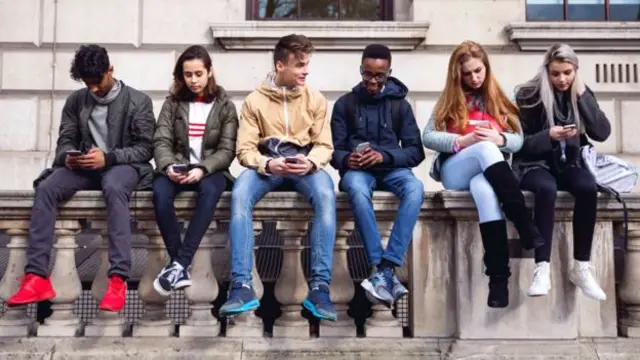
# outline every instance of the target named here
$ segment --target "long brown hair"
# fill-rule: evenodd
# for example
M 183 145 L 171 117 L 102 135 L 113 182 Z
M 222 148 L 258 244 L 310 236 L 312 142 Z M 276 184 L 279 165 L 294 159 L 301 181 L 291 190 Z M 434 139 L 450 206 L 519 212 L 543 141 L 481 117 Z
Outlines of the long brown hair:
M 464 130 L 468 121 L 468 110 L 465 96 L 462 86 L 462 72 L 461 68 L 464 63 L 473 58 L 481 60 L 486 68 L 486 76 L 481 90 L 486 112 L 492 116 L 504 128 L 509 128 L 518 132 L 520 128 L 519 119 L 519 111 L 517 107 L 501 89 L 493 75 L 487 55 L 483 48 L 478 43 L 471 41 L 464 41 L 454 51 L 449 60 L 446 84 L 444 90 L 435 107 L 436 130 L 445 131 L 448 123 L 452 123 L 456 129 Z
M 192 45 L 185 50 L 180 56 L 176 62 L 173 72 L 173 83 L 170 92 L 170 97 L 175 101 L 191 101 L 195 100 L 196 96 L 188 87 L 185 83 L 183 69 L 184 62 L 197 59 L 202 61 L 202 62 L 206 70 L 213 72 L 212 61 L 208 52 L 203 46 L 197 45 Z M 213 73 L 208 79 L 207 85 L 204 89 L 203 99 L 208 103 L 212 102 L 217 97 L 218 89 Z

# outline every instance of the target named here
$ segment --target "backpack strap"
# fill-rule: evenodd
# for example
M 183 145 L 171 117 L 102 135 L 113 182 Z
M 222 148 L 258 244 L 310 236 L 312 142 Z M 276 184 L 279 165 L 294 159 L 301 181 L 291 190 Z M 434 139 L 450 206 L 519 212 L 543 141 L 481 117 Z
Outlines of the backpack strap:
M 619 192 L 608 186 L 597 184 L 598 191 L 609 195 L 614 197 L 618 202 L 622 204 L 623 210 L 623 249 L 626 253 L 627 250 L 628 238 L 628 211 L 625 200 L 621 196 Z
M 402 104 L 404 101 L 404 99 L 394 99 L 391 101 L 392 113 L 392 127 L 394 132 L 398 138 L 400 141 L 400 137 L 402 121 L 401 117 L 400 108 Z
M 347 128 L 350 128 L 350 124 L 355 124 L 357 107 L 357 101 L 356 96 L 352 91 L 344 95 L 344 105 L 346 117 L 345 121 L 347 125 Z

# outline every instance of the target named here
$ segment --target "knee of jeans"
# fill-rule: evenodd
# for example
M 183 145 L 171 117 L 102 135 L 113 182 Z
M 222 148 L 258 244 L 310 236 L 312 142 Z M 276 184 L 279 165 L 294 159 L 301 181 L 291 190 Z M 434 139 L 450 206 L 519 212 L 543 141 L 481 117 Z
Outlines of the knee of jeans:
M 105 183 L 102 187 L 103 192 L 105 199 L 128 199 L 129 194 L 126 188 L 120 184 L 114 183 Z
M 162 191 L 160 187 L 154 187 L 153 190 L 152 200 L 154 208 L 159 209 L 165 209 L 173 206 L 173 198 L 164 192 Z
M 404 188 L 403 195 L 407 198 L 411 200 L 418 201 L 422 202 L 424 198 L 424 185 L 421 180 L 416 179 L 406 183 Z
M 471 146 L 473 146 L 478 152 L 478 157 L 485 158 L 492 161 L 504 160 L 504 156 L 496 144 L 488 141 L 481 141 Z
M 352 186 L 345 188 L 345 192 L 346 191 L 351 202 L 358 201 L 370 201 L 372 197 L 372 191 L 369 189 L 362 186 Z
M 254 204 L 250 197 L 247 190 L 238 189 L 234 189 L 231 194 L 231 213 L 235 215 L 240 214 L 244 214 L 247 212 L 252 210 Z
M 335 204 L 336 200 L 335 193 L 333 187 L 324 187 L 314 188 L 314 193 L 313 206 L 316 211 L 323 211 L 321 212 L 331 211 L 335 212 Z
M 51 182 L 44 181 L 39 184 L 35 190 L 35 198 L 41 198 L 43 197 L 47 199 L 60 199 L 60 194 L 61 192 L 58 184 Z
M 223 181 L 215 181 L 218 179 L 207 179 L 208 181 L 203 180 L 200 186 L 199 193 L 199 198 L 204 198 L 208 200 L 215 200 L 221 195 L 224 190 L 225 182 Z
M 356 172 L 347 172 L 343 178 L 340 185 L 343 190 L 348 193 L 349 197 L 353 198 L 354 197 L 358 198 L 360 197 L 371 198 L 372 192 L 367 184 L 365 178 Z

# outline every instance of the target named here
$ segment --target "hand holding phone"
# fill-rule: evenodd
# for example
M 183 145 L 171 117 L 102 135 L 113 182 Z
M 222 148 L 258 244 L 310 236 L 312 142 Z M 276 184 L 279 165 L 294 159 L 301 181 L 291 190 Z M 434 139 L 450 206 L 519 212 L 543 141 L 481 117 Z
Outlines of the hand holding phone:
M 355 152 L 359 154 L 363 154 L 369 147 L 370 149 L 370 143 L 368 142 L 365 142 L 358 144 L 355 150 Z
M 79 164 L 78 163 L 78 157 L 84 154 L 81 151 L 77 150 L 67 150 L 65 153 L 65 166 L 68 168 L 72 169 L 76 169 L 80 168 Z
M 84 154 L 79 150 L 68 150 L 64 153 L 68 156 L 74 157 L 79 156 Z
M 570 129 L 574 129 L 578 126 L 575 124 L 570 124 L 569 125 L 565 125 L 564 124 L 563 129 L 567 130 Z
M 300 163 L 300 160 L 298 158 L 294 157 L 286 157 L 285 159 L 285 163 L 290 164 L 296 164 Z

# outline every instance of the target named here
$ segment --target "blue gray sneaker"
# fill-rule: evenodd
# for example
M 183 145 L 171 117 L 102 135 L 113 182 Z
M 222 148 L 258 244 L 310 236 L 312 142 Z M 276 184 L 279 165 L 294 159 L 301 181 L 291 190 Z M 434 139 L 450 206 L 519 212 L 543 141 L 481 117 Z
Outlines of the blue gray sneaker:
M 319 284 L 319 285 L 312 287 L 307 297 L 304 301 L 303 306 L 317 318 L 333 321 L 337 321 L 337 316 L 335 308 L 331 301 L 329 289 L 328 285 L 324 284 Z
M 233 283 L 227 300 L 220 309 L 220 316 L 230 316 L 257 309 L 261 305 L 252 287 L 248 284 L 237 282 Z
M 392 279 L 392 283 L 393 285 L 392 289 L 392 293 L 394 300 L 394 302 L 396 302 L 402 297 L 407 294 L 408 294 L 408 291 L 404 285 L 402 284 L 394 273 Z
M 395 301 L 393 293 L 393 280 L 394 274 L 392 268 L 386 268 L 382 270 L 376 270 L 369 278 L 364 280 L 361 284 L 365 291 L 368 299 L 373 303 L 381 302 L 385 305 L 390 308 Z

